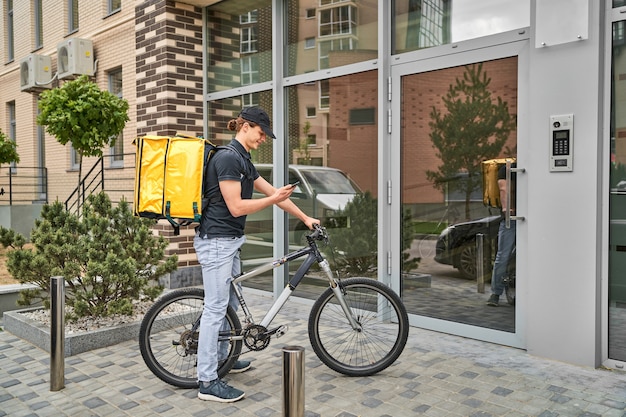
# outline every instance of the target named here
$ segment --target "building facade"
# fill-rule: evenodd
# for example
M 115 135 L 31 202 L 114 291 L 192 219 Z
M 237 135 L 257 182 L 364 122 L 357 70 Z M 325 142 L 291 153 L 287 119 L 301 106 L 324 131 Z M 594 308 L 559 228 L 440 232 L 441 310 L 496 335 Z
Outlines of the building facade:
M 244 106 L 260 105 L 270 113 L 277 138 L 252 155 L 256 163 L 274 163 L 270 181 L 279 186 L 289 181 L 288 164 L 338 168 L 372 198 L 348 217 L 346 205 L 331 205 L 329 196 L 341 194 L 318 181 L 312 194 L 296 193 L 297 204 L 308 204 L 346 244 L 335 251 L 346 269 L 384 281 L 401 294 L 415 326 L 507 345 L 537 355 L 588 366 L 623 369 L 626 358 L 626 291 L 623 232 L 626 149 L 623 140 L 624 21 L 620 17 L 626 6 L 621 0 L 504 0 L 497 3 L 473 0 L 185 0 L 103 0 L 96 2 L 2 0 L 0 85 L 0 129 L 17 142 L 21 163 L 0 168 L 0 185 L 10 192 L 0 193 L 0 223 L 7 224 L 1 206 L 30 206 L 70 198 L 78 182 L 76 154 L 60 145 L 35 124 L 38 93 L 76 75 L 80 68 L 65 70 L 67 42 L 90 42 L 91 69 L 98 85 L 128 99 L 131 119 L 117 143 L 102 160 L 83 160 L 83 170 L 102 162 L 106 180 L 105 188 L 112 198 L 133 198 L 134 138 L 146 134 L 175 135 L 177 131 L 204 136 L 220 144 L 231 140 L 225 124 Z M 493 158 L 514 158 L 517 162 L 515 303 L 508 304 L 503 296 L 498 309 L 486 306 L 494 235 L 488 224 L 499 220 L 500 211 L 483 205 L 481 162 Z M 282 212 L 269 210 L 261 218 L 251 217 L 251 232 L 244 250 L 244 263 L 252 264 L 268 257 L 278 256 L 295 243 L 294 225 Z M 179 253 L 181 270 L 198 273 L 191 242 L 192 228 L 171 237 L 170 253 Z M 289 268 L 250 286 L 277 292 L 283 287 Z M 459 222 L 470 226 L 446 264 L 442 244 L 451 245 L 450 235 L 466 229 Z M 14 189 L 24 171 L 39 179 L 30 182 L 23 202 Z M 49 67 L 47 84 L 24 70 L 24 61 L 33 69 Z M 485 239 L 486 260 L 477 259 L 477 229 Z M 159 226 L 161 234 L 171 233 L 166 224 Z

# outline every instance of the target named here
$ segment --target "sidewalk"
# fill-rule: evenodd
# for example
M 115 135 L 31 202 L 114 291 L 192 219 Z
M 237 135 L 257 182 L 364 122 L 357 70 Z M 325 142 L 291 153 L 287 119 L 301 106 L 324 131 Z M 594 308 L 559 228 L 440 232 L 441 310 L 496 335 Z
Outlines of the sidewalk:
M 290 300 L 274 323 L 290 323 L 287 335 L 273 341 L 265 351 L 250 353 L 243 357 L 254 361 L 252 370 L 227 377 L 230 384 L 246 391 L 246 399 L 235 403 L 223 404 L 201 401 L 196 398 L 197 391 L 179 389 L 169 386 L 153 376 L 143 362 L 135 340 L 65 358 L 65 388 L 56 392 L 50 392 L 50 354 L 4 331 L 0 332 L 0 416 L 210 416 L 265 417 L 282 415 L 282 346 L 297 345 L 305 347 L 305 417 L 450 416 L 538 416 L 542 417 L 571 416 L 597 416 L 626 417 L 626 373 L 580 367 L 533 357 L 520 350 L 411 327 L 409 342 L 396 364 L 373 377 L 351 378 L 335 373 L 318 360 L 308 343 L 307 322 L 309 307 L 297 300 Z M 269 305 L 269 297 L 247 294 L 248 306 Z M 253 308 L 257 322 L 261 318 L 259 310 Z

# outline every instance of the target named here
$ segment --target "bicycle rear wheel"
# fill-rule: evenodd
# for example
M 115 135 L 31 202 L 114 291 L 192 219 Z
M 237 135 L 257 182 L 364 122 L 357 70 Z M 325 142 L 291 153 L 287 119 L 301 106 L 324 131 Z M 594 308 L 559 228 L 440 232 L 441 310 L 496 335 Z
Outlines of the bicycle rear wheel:
M 139 335 L 139 345 L 142 356 L 147 366 L 158 378 L 171 385 L 182 388 L 193 388 L 198 386 L 197 375 L 197 353 L 199 334 L 199 322 L 203 309 L 204 291 L 199 288 L 184 288 L 169 292 L 157 300 L 153 306 L 149 309 L 141 323 Z M 219 377 L 223 377 L 231 368 L 241 352 L 242 341 L 230 341 L 227 360 L 218 368 Z M 231 329 L 241 329 L 240 322 L 234 310 L 229 307 L 226 317 Z
M 402 352 L 408 339 L 409 323 L 407 312 L 399 296 L 385 285 L 375 280 L 366 278 L 349 278 L 341 281 L 341 289 L 348 307 L 361 327 L 355 331 L 348 321 L 331 288 L 323 292 L 311 309 L 308 326 L 309 336 L 313 350 L 322 362 L 335 371 L 350 376 L 363 376 L 372 375 L 385 369 L 393 363 Z

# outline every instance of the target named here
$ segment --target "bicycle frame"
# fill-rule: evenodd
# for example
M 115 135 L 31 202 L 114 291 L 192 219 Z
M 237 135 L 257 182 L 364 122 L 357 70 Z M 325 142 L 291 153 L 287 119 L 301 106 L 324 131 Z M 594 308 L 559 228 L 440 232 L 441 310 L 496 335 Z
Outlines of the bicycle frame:
M 301 281 L 312 265 L 317 262 L 325 273 L 330 286 L 335 294 L 346 316 L 354 330 L 359 330 L 360 326 L 355 318 L 354 318 L 345 302 L 342 292 L 330 268 L 328 261 L 322 256 L 313 240 L 310 240 L 308 246 L 290 253 L 282 257 L 269 262 L 253 270 L 243 274 L 232 280 L 231 284 L 241 307 L 245 318 L 244 324 L 255 324 L 252 315 L 245 302 L 239 283 L 281 266 L 301 257 L 307 256 L 303 263 L 299 266 L 295 274 L 289 281 L 277 299 L 276 299 L 259 324 L 267 329 Z M 243 335 L 238 335 L 230 338 L 235 339 L 242 339 Z

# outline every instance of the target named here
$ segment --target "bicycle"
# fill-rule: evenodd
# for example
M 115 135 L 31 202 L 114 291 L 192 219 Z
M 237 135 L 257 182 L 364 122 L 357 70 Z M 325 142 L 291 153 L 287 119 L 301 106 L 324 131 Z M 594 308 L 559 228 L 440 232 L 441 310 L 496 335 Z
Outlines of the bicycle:
M 408 340 L 409 324 L 407 312 L 399 296 L 385 284 L 371 278 L 335 278 L 327 261 L 320 252 L 317 242 L 330 243 L 326 229 L 317 225 L 306 238 L 307 245 L 233 279 L 232 286 L 238 299 L 244 326 L 236 311 L 229 306 L 226 315 L 229 331 L 220 333 L 219 340 L 229 342 L 227 359 L 219 364 L 218 375 L 223 378 L 242 354 L 266 349 L 273 335 L 279 337 L 287 331 L 286 325 L 268 328 L 290 296 L 312 266 L 317 262 L 327 279 L 329 286 L 312 305 L 308 321 L 309 340 L 315 353 L 322 362 L 334 371 L 350 376 L 369 376 L 386 369 L 400 356 Z M 176 387 L 197 388 L 196 363 L 200 320 L 203 307 L 204 291 L 200 288 L 184 288 L 171 291 L 158 299 L 145 315 L 140 326 L 139 343 L 142 356 L 149 369 L 161 380 Z M 250 313 L 238 284 L 246 280 L 305 256 L 304 260 L 279 296 L 270 307 L 257 325 Z M 248 350 L 242 352 L 244 344 Z

